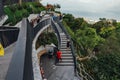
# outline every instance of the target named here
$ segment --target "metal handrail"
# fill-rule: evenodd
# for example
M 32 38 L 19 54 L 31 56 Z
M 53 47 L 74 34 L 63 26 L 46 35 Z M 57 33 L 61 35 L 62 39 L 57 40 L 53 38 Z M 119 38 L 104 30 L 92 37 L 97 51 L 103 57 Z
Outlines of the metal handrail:
M 53 19 L 51 19 L 51 24 L 54 29 L 56 34 L 57 34 L 58 42 L 59 42 L 58 45 L 59 50 L 61 46 L 60 47 L 61 42 L 60 33 L 59 32 Z
M 74 61 L 74 68 L 76 74 L 77 67 L 77 63 L 75 53 L 73 42 L 70 36 L 66 30 L 64 26 L 61 22 L 58 22 L 58 24 L 66 35 L 68 39 L 70 39 L 71 46 L 70 44 L 70 46 L 72 50 L 72 53 Z
M 39 31 L 40 30 L 45 26 L 51 24 L 51 20 L 50 17 L 45 19 L 44 19 L 39 22 L 33 29 L 34 29 L 34 38 L 35 36 Z

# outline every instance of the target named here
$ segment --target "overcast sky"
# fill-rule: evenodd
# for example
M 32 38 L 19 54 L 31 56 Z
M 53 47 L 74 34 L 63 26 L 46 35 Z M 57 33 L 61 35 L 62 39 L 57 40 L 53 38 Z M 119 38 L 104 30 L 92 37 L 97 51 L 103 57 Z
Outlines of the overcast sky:
M 100 18 L 104 18 L 103 17 L 111 19 L 111 18 L 116 19 L 120 21 L 120 0 L 42 0 L 42 2 L 45 6 L 47 3 L 53 4 L 57 3 L 61 5 L 61 11 L 67 13 L 71 13 L 76 17 L 82 17 L 91 19 L 96 20 Z

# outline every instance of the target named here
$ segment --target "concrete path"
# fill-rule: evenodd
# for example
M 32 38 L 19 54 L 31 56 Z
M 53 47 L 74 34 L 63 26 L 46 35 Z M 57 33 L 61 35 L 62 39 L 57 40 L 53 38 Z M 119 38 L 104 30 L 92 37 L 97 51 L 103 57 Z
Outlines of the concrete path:
M 12 57 L 15 45 L 15 43 L 11 45 L 6 48 L 5 49 L 5 53 L 4 57 L 0 57 L 0 80 L 5 80 L 5 76 L 6 76 L 9 65 Z
M 49 59 L 47 55 L 43 55 L 41 58 L 41 64 L 43 68 L 45 73 L 45 78 L 46 76 L 47 80 L 81 80 L 76 77 L 75 76 L 74 70 L 74 66 L 55 66 L 54 62 L 55 64 L 55 58 L 54 57 L 51 59 Z

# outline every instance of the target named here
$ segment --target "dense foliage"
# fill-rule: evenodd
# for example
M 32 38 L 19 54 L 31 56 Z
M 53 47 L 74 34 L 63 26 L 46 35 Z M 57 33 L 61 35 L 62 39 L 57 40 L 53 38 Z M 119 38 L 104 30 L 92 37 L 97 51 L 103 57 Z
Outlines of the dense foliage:
M 5 14 L 8 15 L 8 19 L 5 23 L 5 24 L 10 23 L 10 25 L 14 25 L 21 20 L 22 20 L 23 17 L 27 17 L 30 15 L 28 14 L 35 13 L 39 13 L 43 10 L 45 10 L 45 7 L 41 4 L 38 2 L 26 2 L 28 3 L 23 3 L 20 5 L 21 4 L 16 4 L 5 6 L 4 9 Z
M 87 72 L 96 80 L 119 80 L 120 78 L 120 23 L 118 23 L 114 20 L 111 22 L 105 18 L 100 18 L 100 21 L 99 21 L 94 24 L 89 24 L 82 18 L 75 18 L 70 14 L 65 14 L 65 15 L 63 19 L 63 23 L 65 26 L 65 27 L 71 36 L 74 42 L 75 48 L 78 56 L 80 57 L 84 57 L 89 56 L 89 59 L 86 60 L 79 63 L 83 63 Z M 95 56 L 96 57 L 93 57 L 87 53 L 91 52 L 89 53 Z
M 39 35 L 41 36 L 39 36 L 36 44 L 36 48 L 38 48 L 42 45 L 46 46 L 44 45 L 49 44 L 54 43 L 57 47 L 58 43 L 57 38 L 55 34 L 52 32 L 43 32 L 43 33 Z

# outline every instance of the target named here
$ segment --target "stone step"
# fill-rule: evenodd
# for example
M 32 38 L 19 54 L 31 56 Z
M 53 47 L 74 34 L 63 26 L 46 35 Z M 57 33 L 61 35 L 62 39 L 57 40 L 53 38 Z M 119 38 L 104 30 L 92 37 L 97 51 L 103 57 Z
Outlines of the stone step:
M 61 36 L 65 36 L 66 38 L 66 35 L 59 35 Z
M 60 54 L 64 56 L 65 55 L 71 56 L 70 55 L 72 56 L 72 54 Z
M 60 39 L 67 40 L 68 40 L 67 37 L 60 37 Z
M 59 34 L 62 36 L 67 36 L 64 34 Z
M 61 42 L 67 42 L 67 40 L 65 39 L 61 39 Z
M 61 47 L 67 47 L 67 44 L 61 44 Z
M 67 51 L 69 50 L 64 51 L 66 50 L 62 51 L 64 50 L 59 50 L 63 52 L 61 53 L 72 53 L 72 51 L 71 50 Z
M 61 49 L 64 49 L 71 50 L 71 48 L 67 48 L 67 46 L 61 46 Z
M 61 44 L 67 44 L 67 41 L 61 41 Z
M 60 38 L 65 39 L 63 38 L 67 39 L 69 39 L 65 36 L 60 36 Z
M 65 42 L 61 42 L 61 44 L 67 44 L 67 42 L 63 41 Z
M 61 47 L 66 47 L 67 50 L 67 44 L 61 44 Z
M 69 40 L 66 38 L 61 38 L 61 40 Z
M 73 62 L 72 58 L 71 60 L 64 59 L 59 63 L 73 63 Z
M 73 54 L 70 52 L 62 52 L 62 54 Z
M 68 40 L 67 37 L 61 37 L 60 35 L 60 39 L 63 39 Z
M 61 42 L 61 45 L 67 45 L 67 42 L 63 42 L 65 43 Z
M 68 54 L 72 54 L 71 51 L 62 51 L 62 53 L 66 54 L 70 53 Z
M 64 51 L 71 51 L 70 47 L 69 49 L 63 48 L 62 48 L 59 50 Z
M 72 55 L 73 54 L 66 53 L 64 54 L 63 52 L 61 56 L 64 57 L 71 57 Z
M 60 50 L 65 51 L 71 51 L 71 49 L 69 48 L 67 49 L 63 47 L 62 46 Z
M 61 44 L 61 46 L 66 46 L 68 44 Z
M 60 33 L 60 35 L 65 35 L 65 33 Z
M 58 63 L 55 65 L 60 66 L 74 66 L 74 63 Z
M 69 60 L 74 58 L 71 56 L 65 56 L 67 57 L 62 57 L 63 60 Z

